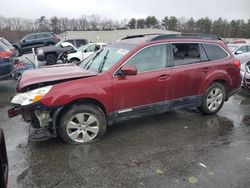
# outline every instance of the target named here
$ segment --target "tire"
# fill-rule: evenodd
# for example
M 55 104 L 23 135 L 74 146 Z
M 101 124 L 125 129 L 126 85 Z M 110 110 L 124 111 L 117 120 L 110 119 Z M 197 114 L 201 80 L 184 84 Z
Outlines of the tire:
M 75 58 L 71 58 L 73 59 L 70 59 L 70 63 L 72 63 L 79 64 L 80 60 Z
M 70 144 L 81 144 L 90 143 L 98 140 L 105 134 L 107 126 L 107 122 L 106 118 L 104 114 L 98 107 L 91 104 L 83 104 L 78 106 L 76 105 L 73 106 L 63 114 L 61 119 L 59 123 L 58 131 L 59 135 L 65 143 Z
M 56 54 L 50 53 L 46 55 L 45 58 L 46 64 L 51 65 L 55 64 L 57 60 L 57 56 L 55 55 Z
M 208 115 L 217 113 L 222 107 L 224 103 L 226 96 L 226 92 L 225 87 L 220 83 L 216 82 L 209 86 L 203 98 L 202 97 L 201 105 L 198 109 L 204 114 Z

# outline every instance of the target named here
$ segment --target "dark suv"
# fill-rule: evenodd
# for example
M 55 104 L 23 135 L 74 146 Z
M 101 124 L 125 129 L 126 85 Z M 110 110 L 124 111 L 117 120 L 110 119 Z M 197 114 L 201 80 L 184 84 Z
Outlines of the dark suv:
M 17 88 L 18 94 L 11 100 L 15 107 L 9 110 L 9 118 L 21 114 L 26 122 L 30 122 L 32 126 L 40 130 L 47 129 L 51 134 L 58 135 L 67 143 L 76 144 L 91 142 L 103 136 L 108 125 L 121 121 L 178 109 L 197 107 L 204 114 L 215 114 L 221 109 L 225 101 L 239 89 L 241 84 L 240 67 L 240 61 L 235 58 L 228 49 L 224 42 L 215 36 L 198 35 L 146 35 L 140 37 L 123 40 L 110 45 L 88 57 L 78 66 L 70 64 L 26 71 L 19 81 Z
M 38 48 L 36 51 L 37 59 L 40 61 L 46 61 L 46 64 L 51 65 L 55 64 L 57 61 L 60 54 L 71 51 L 73 52 L 77 51 L 77 47 L 78 48 L 85 45 L 89 42 L 85 39 L 69 39 L 62 41 L 58 42 L 55 46 L 50 46 Z M 64 47 L 61 44 L 65 42 L 69 42 L 68 43 L 72 44 L 72 46 L 68 46 Z
M 19 54 L 20 55 L 21 55 L 25 53 L 28 53 L 32 52 L 32 48 L 36 48 L 45 46 L 54 45 L 61 40 L 60 39 L 57 35 L 56 35 L 52 33 L 44 32 L 40 33 L 34 33 L 26 35 L 26 36 L 17 43 L 11 44 L 18 50 Z

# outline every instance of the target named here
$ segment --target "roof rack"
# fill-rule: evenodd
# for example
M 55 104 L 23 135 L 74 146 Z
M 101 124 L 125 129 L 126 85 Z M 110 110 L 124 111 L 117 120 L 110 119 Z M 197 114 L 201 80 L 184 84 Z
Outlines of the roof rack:
M 154 33 L 150 34 L 146 34 L 132 35 L 128 35 L 125 37 L 120 40 L 123 40 L 135 38 L 141 38 L 146 36 L 155 35 L 165 35 L 162 33 Z
M 161 40 L 166 39 L 174 39 L 178 38 L 183 39 L 198 39 L 215 40 L 222 40 L 221 38 L 216 35 L 210 34 L 169 34 L 165 35 L 161 35 L 157 36 L 150 40 L 151 41 Z

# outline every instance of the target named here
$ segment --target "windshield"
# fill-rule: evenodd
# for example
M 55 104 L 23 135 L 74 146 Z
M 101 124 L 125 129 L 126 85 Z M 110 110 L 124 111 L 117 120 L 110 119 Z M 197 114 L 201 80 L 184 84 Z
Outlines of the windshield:
M 90 45 L 91 44 L 87 44 L 85 45 L 78 48 L 77 47 L 77 51 L 83 51 L 89 47 Z
M 121 59 L 129 52 L 135 48 L 135 46 L 134 45 L 126 44 L 114 44 L 112 45 L 106 46 L 105 48 L 93 54 L 84 60 L 79 66 L 85 69 L 89 70 L 93 72 L 104 72 L 108 70 Z
M 228 47 L 231 52 L 235 51 L 235 49 L 239 46 L 232 45 L 228 45 Z

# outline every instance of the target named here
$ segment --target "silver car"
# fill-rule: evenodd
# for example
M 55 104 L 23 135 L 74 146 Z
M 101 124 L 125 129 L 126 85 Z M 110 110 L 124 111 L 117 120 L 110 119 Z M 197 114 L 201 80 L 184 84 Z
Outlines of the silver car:
M 235 56 L 235 57 L 239 59 L 241 63 L 241 75 L 244 76 L 246 71 L 246 65 L 249 61 L 250 63 L 250 43 L 231 44 L 229 42 L 228 46 L 231 51 Z

